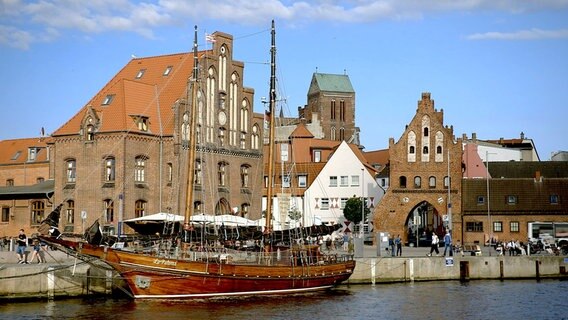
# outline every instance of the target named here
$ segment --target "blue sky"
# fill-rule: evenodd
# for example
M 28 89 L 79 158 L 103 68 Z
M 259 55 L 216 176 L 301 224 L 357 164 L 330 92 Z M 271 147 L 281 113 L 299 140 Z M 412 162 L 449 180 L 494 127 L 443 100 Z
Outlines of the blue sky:
M 305 104 L 308 88 L 313 72 L 348 74 L 356 92 L 356 124 L 361 128 L 363 144 L 367 151 L 387 148 L 389 137 L 399 139 L 406 125 L 413 117 L 422 92 L 430 92 L 438 109 L 444 109 L 444 124 L 453 126 L 456 137 L 476 132 L 479 139 L 517 138 L 521 132 L 533 139 L 542 160 L 549 160 L 551 152 L 568 149 L 568 0 L 441 0 L 437 1 L 415 0 L 286 1 L 282 0 L 163 0 L 159 1 L 107 0 L 46 0 L 38 1 L 0 0 L 0 92 L 3 98 L 0 108 L 0 140 L 39 136 L 42 126 L 48 134 L 61 126 L 97 93 L 134 55 L 141 57 L 190 51 L 193 38 L 193 26 L 198 25 L 201 45 L 205 45 L 204 34 L 222 30 L 235 38 L 234 58 L 245 62 L 244 84 L 255 89 L 255 111 L 262 112 L 264 106 L 259 100 L 268 93 L 269 66 L 270 20 L 276 19 L 278 84 L 286 115 L 297 116 L 297 107 Z

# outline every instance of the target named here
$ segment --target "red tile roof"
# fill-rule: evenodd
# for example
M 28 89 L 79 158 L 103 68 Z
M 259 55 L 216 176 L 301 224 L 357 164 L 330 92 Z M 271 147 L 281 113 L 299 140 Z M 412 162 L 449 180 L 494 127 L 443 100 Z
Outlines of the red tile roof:
M 139 131 L 132 116 L 143 116 L 149 118 L 148 132 L 158 134 L 161 127 L 164 134 L 169 135 L 173 134 L 173 112 L 172 107 L 177 100 L 187 98 L 186 86 L 191 75 L 193 67 L 193 53 L 182 53 L 159 56 L 133 59 L 116 74 L 79 112 L 52 134 L 54 136 L 75 134 L 79 132 L 81 124 L 89 107 L 91 107 L 101 121 L 97 132 L 124 131 Z M 110 104 L 102 105 L 108 95 L 114 95 Z M 164 75 L 164 71 L 171 66 L 171 71 L 168 75 Z M 146 69 L 139 79 L 137 76 L 141 69 Z
M 27 162 L 28 158 L 28 152 L 29 148 L 34 147 L 40 148 L 35 161 L 40 162 L 47 161 L 47 150 L 46 150 L 48 138 L 41 138 L 37 137 L 35 138 L 31 138 L 7 140 L 0 141 L 0 165 L 4 165 L 21 164 Z M 20 152 L 19 156 L 15 159 L 15 155 Z

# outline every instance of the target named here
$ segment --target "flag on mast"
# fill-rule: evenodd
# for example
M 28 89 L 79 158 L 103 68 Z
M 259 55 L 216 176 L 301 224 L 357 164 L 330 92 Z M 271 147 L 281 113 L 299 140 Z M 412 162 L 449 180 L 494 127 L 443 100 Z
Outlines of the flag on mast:
M 207 42 L 211 42 L 212 43 L 216 42 L 215 36 L 211 34 L 207 34 L 206 32 L 205 37 Z

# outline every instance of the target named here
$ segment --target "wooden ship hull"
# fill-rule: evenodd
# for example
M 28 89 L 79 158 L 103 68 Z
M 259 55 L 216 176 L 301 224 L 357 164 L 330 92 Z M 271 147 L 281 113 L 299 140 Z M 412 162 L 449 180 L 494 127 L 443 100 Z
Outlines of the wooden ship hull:
M 126 282 L 134 298 L 141 299 L 164 299 L 201 298 L 298 293 L 329 289 L 341 283 L 350 277 L 355 267 L 355 262 L 351 256 L 328 256 L 308 255 L 313 248 L 293 250 L 279 261 L 273 261 L 272 256 L 268 258 L 261 257 L 261 261 L 245 252 L 240 254 L 254 261 L 232 261 L 233 254 L 213 255 L 209 252 L 207 259 L 202 252 L 187 252 L 187 258 L 178 259 L 111 248 L 107 246 L 96 246 L 86 243 L 41 236 L 41 240 L 84 259 L 97 258 L 113 267 Z

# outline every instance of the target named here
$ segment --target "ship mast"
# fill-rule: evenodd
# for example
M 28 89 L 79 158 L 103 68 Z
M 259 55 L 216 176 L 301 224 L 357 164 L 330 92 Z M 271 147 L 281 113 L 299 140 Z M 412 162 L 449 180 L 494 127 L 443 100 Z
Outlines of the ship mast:
M 271 36 L 271 71 L 269 95 L 269 139 L 268 160 L 267 199 L 265 230 L 267 234 L 272 232 L 272 197 L 273 169 L 275 140 L 275 127 L 274 123 L 275 119 L 275 113 L 276 91 L 275 87 L 276 75 L 276 56 L 275 33 L 275 24 L 273 19 L 272 21 Z
M 196 112 L 197 108 L 198 82 L 198 64 L 197 27 L 195 25 L 193 50 L 194 62 L 192 78 L 190 79 L 191 93 L 190 120 L 190 129 L 192 134 L 189 135 L 190 144 L 189 142 L 188 166 L 186 186 L 187 187 L 184 220 L 183 230 L 188 231 L 192 229 L 190 222 L 193 209 L 193 187 L 195 164 L 196 143 L 197 135 L 195 131 L 197 127 L 197 116 Z

